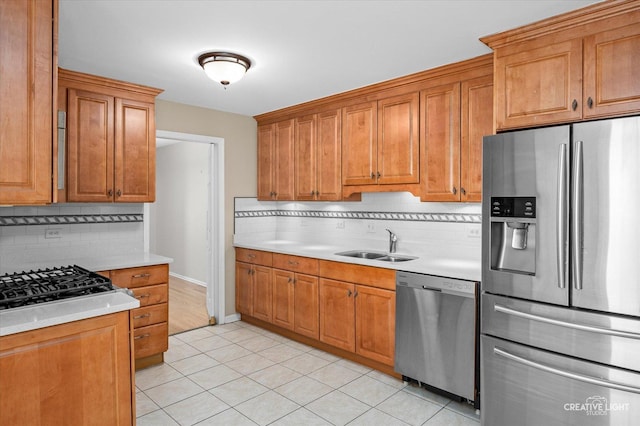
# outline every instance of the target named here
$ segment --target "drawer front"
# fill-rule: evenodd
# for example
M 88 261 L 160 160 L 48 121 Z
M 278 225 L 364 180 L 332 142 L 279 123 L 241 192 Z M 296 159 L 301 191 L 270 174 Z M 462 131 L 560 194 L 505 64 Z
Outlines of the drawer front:
M 395 290 L 396 287 L 395 282 L 396 271 L 392 269 L 381 268 L 368 266 L 321 260 L 319 262 L 319 276 L 335 280 L 356 283 L 389 290 Z
M 153 355 L 164 352 L 168 350 L 168 324 L 165 322 L 159 324 L 142 327 L 134 330 L 134 354 L 136 359 Z
M 236 248 L 236 261 L 239 261 L 267 266 L 272 266 L 272 253 L 256 250 L 246 249 L 240 248 Z
M 140 307 L 162 303 L 166 303 L 168 300 L 168 284 L 162 284 L 160 285 L 149 286 L 145 287 L 133 288 L 134 297 L 140 301 Z
M 135 309 L 132 312 L 133 324 L 134 328 L 138 328 L 150 325 L 168 321 L 168 303 L 161 303 L 163 304 L 152 305 Z
M 142 267 L 112 270 L 110 275 L 113 283 L 118 286 L 132 289 L 133 288 L 168 282 L 168 265 L 166 264 Z
M 313 275 L 318 275 L 318 259 L 290 255 L 278 254 L 273 254 L 273 267 L 281 269 Z

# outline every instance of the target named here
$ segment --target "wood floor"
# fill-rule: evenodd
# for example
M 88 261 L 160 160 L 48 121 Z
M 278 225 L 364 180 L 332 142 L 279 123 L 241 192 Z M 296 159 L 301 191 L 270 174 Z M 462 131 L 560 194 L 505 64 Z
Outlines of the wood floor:
M 202 286 L 171 276 L 169 278 L 169 336 L 174 334 L 208 325 L 209 319 L 206 307 L 206 288 Z

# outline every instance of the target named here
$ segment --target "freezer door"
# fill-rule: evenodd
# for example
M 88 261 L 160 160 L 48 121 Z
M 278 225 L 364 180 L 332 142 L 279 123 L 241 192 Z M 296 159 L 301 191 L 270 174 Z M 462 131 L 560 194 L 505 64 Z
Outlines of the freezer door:
M 482 270 L 482 291 L 563 305 L 568 305 L 568 192 L 569 186 L 570 126 L 559 126 L 547 128 L 514 132 L 485 137 L 483 145 Z M 509 219 L 492 217 L 492 201 L 493 197 L 535 197 L 536 217 L 528 228 L 527 246 L 518 248 L 520 240 L 514 238 L 518 223 L 507 223 Z M 533 263 L 529 259 L 521 260 L 528 255 L 534 255 Z M 507 222 L 496 222 L 497 218 Z M 513 273 L 512 269 L 521 269 Z
M 601 426 L 636 425 L 640 416 L 640 373 L 631 371 L 615 368 L 529 347 L 483 335 L 481 339 L 482 356 L 481 379 L 481 424 L 486 425 L 504 425 L 537 426 L 541 425 L 568 426 Z
M 575 124 L 573 134 L 573 165 L 571 206 L 572 214 L 571 234 L 572 246 L 571 257 L 572 267 L 572 304 L 577 307 L 636 316 L 640 316 L 640 117 L 629 117 L 618 119 Z

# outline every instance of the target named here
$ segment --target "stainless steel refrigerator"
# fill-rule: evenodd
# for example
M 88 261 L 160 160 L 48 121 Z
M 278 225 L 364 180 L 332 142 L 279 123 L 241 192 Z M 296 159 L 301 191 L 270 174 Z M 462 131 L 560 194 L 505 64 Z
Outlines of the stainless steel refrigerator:
M 484 138 L 483 157 L 481 340 L 481 421 L 484 426 L 593 425 L 635 425 L 640 423 L 640 116 L 510 132 Z

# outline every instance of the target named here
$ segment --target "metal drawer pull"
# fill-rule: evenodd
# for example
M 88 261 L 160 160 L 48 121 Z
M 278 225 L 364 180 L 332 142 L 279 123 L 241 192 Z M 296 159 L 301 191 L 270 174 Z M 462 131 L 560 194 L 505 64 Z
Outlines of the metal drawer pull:
M 134 340 L 136 340 L 149 337 L 152 335 L 149 333 L 147 333 L 142 335 L 136 336 L 135 335 Z
M 636 393 L 640 394 L 640 388 L 617 383 L 567 371 L 543 364 L 515 355 L 494 346 L 493 352 L 495 354 L 525 365 L 553 374 L 587 383 L 628 392 Z
M 298 265 L 298 263 L 299 262 L 290 260 L 287 262 L 291 265 Z
M 566 321 L 549 318 L 512 309 L 495 303 L 494 308 L 495 311 L 527 319 L 550 324 L 589 332 L 635 339 L 640 339 L 640 334 L 618 330 L 599 327 L 576 323 L 571 323 Z
M 133 317 L 134 321 L 135 319 L 139 319 L 146 318 L 151 316 L 151 313 L 146 313 L 146 314 L 135 316 Z
M 138 296 L 135 296 L 135 298 L 139 299 L 143 298 L 147 298 L 151 296 L 151 294 L 149 293 L 141 295 Z
M 251 259 L 255 259 L 256 257 L 256 255 L 254 254 L 248 254 L 247 257 Z
M 149 277 L 152 275 L 148 273 L 143 273 L 141 274 L 137 274 L 132 276 L 132 278 L 144 278 Z

